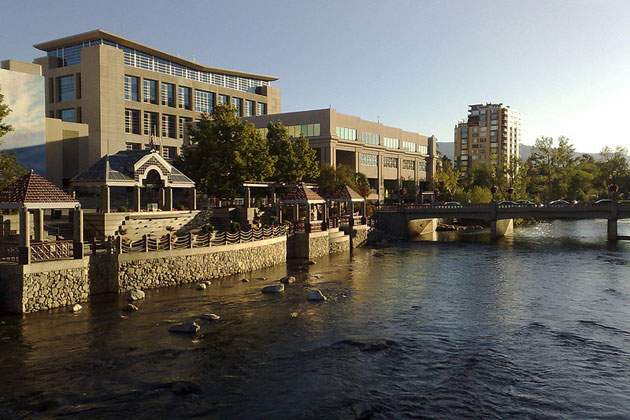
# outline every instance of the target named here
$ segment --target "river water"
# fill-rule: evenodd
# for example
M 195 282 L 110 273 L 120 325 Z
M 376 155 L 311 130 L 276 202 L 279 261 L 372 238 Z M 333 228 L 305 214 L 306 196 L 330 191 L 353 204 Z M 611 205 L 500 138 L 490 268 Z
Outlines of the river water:
M 605 221 L 556 222 L 517 229 L 514 236 L 490 243 L 487 231 L 451 237 L 446 233 L 438 241 L 400 242 L 378 250 L 384 255 L 375 257 L 371 248 L 323 258 L 302 273 L 298 261 L 247 275 L 251 282 L 240 282 L 241 276 L 215 282 L 203 292 L 191 285 L 150 290 L 136 313 L 124 314 L 119 310 L 126 302 L 118 295 L 94 296 L 77 315 L 61 309 L 24 316 L 0 315 L 0 418 L 65 416 L 72 418 L 354 418 L 353 405 L 365 401 L 374 411 L 373 418 L 625 417 L 630 408 L 630 242 L 607 245 Z M 167 330 L 173 323 L 194 320 L 206 312 L 221 315 L 220 322 L 202 322 L 198 336 L 174 335 Z M 296 274 L 298 280 L 281 295 L 263 295 L 259 289 L 286 274 Z M 330 300 L 314 304 L 306 301 L 308 287 L 319 287 Z M 630 235 L 630 223 L 619 223 L 619 234 Z

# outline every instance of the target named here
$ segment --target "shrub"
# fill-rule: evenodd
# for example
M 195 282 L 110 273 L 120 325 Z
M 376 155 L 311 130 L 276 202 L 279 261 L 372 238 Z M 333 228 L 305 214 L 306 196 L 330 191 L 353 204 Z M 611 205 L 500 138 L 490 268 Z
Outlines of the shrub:
M 177 205 L 176 208 L 177 210 L 182 211 L 186 209 L 186 207 L 182 204 L 181 203 Z
M 241 226 L 239 222 L 231 222 L 230 227 L 229 229 L 231 233 L 235 233 L 241 230 Z
M 214 232 L 214 228 L 212 224 L 208 223 L 207 223 L 201 228 L 202 233 L 206 234 L 208 233 L 212 233 Z
M 119 212 L 128 212 L 128 210 L 126 206 L 122 205 L 117 208 L 118 213 Z

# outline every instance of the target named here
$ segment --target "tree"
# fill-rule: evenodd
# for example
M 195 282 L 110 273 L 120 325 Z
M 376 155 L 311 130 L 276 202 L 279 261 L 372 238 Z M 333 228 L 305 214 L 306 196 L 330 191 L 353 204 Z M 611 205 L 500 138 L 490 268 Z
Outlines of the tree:
M 445 201 L 452 200 L 454 195 L 460 190 L 459 181 L 461 175 L 459 171 L 454 168 L 450 160 L 447 156 L 443 156 L 438 167 L 435 175 L 433 179 L 433 186 L 440 190 L 441 198 Z
M 183 147 L 181 161 L 182 169 L 189 174 L 197 184 L 197 188 L 217 197 L 233 197 L 241 184 L 245 181 L 262 181 L 270 177 L 274 171 L 275 157 L 269 155 L 269 151 L 266 141 L 251 123 L 242 121 L 236 114 L 236 109 L 230 106 L 222 104 L 216 106 L 210 115 L 204 114 L 196 127 L 191 127 L 190 144 Z
M 319 177 L 320 171 L 316 151 L 309 146 L 308 139 L 302 134 L 296 139 L 291 139 L 285 126 L 279 121 L 276 123 L 270 122 L 267 127 L 268 130 L 267 139 L 270 155 L 276 157 L 276 161 L 272 180 L 280 182 L 285 182 L 314 181 Z
M 0 189 L 4 188 L 18 178 L 26 173 L 26 169 L 20 165 L 17 157 L 14 152 L 10 153 L 5 151 L 0 151 Z M 0 147 L 2 143 L 1 137 L 14 130 L 10 124 L 2 122 L 8 116 L 11 110 L 4 101 L 4 95 L 0 92 Z
M 337 189 L 344 185 L 347 185 L 365 198 L 369 195 L 370 187 L 368 179 L 366 175 L 362 173 L 355 173 L 353 169 L 347 165 L 340 164 L 336 168 L 326 163 L 321 169 L 318 181 L 320 195 L 329 195 Z

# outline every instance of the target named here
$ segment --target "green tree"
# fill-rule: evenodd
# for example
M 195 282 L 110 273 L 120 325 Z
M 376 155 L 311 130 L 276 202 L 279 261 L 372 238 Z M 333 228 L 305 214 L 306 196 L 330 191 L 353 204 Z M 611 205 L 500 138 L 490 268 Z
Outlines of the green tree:
M 459 181 L 461 174 L 458 170 L 453 167 L 450 159 L 446 156 L 442 156 L 433 179 L 433 187 L 440 190 L 440 199 L 443 201 L 449 201 L 461 190 Z
M 350 166 L 341 164 L 336 167 L 336 168 L 328 164 L 324 164 L 320 172 L 320 175 L 318 180 L 319 192 L 323 195 L 328 195 L 343 185 L 347 185 L 365 198 L 369 195 L 370 187 L 368 179 L 366 175 L 362 173 L 356 173 Z
M 236 109 L 230 106 L 221 104 L 216 106 L 210 115 L 204 114 L 196 127 L 192 127 L 190 137 L 191 142 L 183 147 L 181 161 L 182 169 L 189 174 L 197 184 L 197 188 L 217 197 L 233 197 L 241 184 L 245 181 L 262 181 L 273 175 L 276 158 L 270 155 L 267 143 L 251 123 L 242 121 L 236 114 Z
M 279 182 L 315 181 L 319 176 L 320 171 L 315 149 L 311 148 L 307 139 L 302 133 L 297 139 L 291 139 L 285 126 L 279 121 L 276 123 L 270 122 L 268 125 L 267 143 L 268 142 L 270 155 L 276 157 L 274 172 L 272 179 Z
M 16 155 L 5 151 L 0 151 L 0 189 L 4 188 L 8 185 L 27 172 L 25 168 L 20 165 Z M 11 111 L 9 107 L 4 101 L 4 95 L 0 92 L 0 147 L 2 144 L 2 137 L 12 131 L 13 131 L 13 127 L 9 124 L 2 121 L 8 116 Z

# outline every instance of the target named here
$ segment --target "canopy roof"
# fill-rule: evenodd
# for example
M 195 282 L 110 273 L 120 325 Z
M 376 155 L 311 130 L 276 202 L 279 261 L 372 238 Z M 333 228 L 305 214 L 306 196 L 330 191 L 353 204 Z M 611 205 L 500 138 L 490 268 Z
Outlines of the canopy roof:
M 326 197 L 329 201 L 342 202 L 364 202 L 365 200 L 363 197 L 347 185 L 345 184 Z
M 80 205 L 78 201 L 39 175 L 32 171 L 0 191 L 0 208 L 7 209 L 23 208 L 32 209 L 51 209 L 74 208 Z
M 315 192 L 311 190 L 308 186 L 302 184 L 297 186 L 291 190 L 285 195 L 281 198 L 281 202 L 285 204 L 320 204 L 325 203 L 325 200 Z
M 73 186 L 122 186 L 126 187 L 141 186 L 151 170 L 157 171 L 165 187 L 194 188 L 194 182 L 180 171 L 169 163 L 155 150 L 125 150 L 112 155 L 106 155 L 86 170 L 73 178 L 69 183 Z

